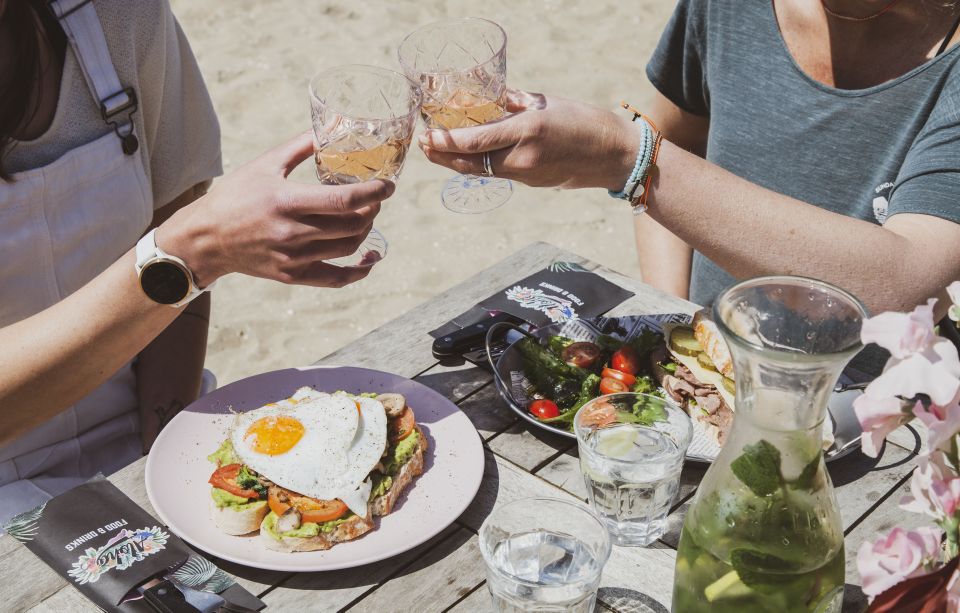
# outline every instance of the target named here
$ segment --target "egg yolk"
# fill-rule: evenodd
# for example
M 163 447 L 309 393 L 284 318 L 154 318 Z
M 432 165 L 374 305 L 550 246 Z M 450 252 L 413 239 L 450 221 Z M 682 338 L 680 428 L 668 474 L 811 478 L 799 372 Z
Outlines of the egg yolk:
M 245 434 L 244 439 L 249 441 L 253 450 L 259 453 L 272 456 L 282 454 L 293 448 L 302 437 L 305 430 L 303 424 L 298 420 L 290 416 L 282 415 L 264 417 L 257 420 L 250 425 Z

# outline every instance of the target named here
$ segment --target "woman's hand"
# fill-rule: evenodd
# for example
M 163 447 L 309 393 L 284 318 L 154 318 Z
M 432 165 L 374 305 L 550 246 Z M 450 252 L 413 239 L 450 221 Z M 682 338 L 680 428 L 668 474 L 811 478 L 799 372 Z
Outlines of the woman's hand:
M 430 161 L 462 173 L 483 175 L 482 152 L 490 152 L 490 160 L 495 176 L 519 181 L 532 186 L 557 186 L 567 188 L 601 187 L 618 191 L 623 188 L 634 166 L 639 145 L 639 132 L 629 119 L 580 102 L 511 90 L 508 96 L 507 111 L 514 114 L 481 126 L 451 130 L 428 130 L 418 142 Z
M 361 279 L 369 273 L 371 267 L 339 267 L 322 261 L 353 254 L 372 227 L 382 201 L 394 192 L 394 183 L 380 180 L 341 186 L 310 185 L 287 180 L 290 171 L 313 154 L 312 134 L 305 133 L 268 152 L 220 180 L 208 194 L 178 212 L 157 230 L 157 243 L 163 250 L 184 260 L 194 273 L 198 286 L 205 287 L 221 276 L 234 272 L 290 283 L 327 287 L 341 287 Z

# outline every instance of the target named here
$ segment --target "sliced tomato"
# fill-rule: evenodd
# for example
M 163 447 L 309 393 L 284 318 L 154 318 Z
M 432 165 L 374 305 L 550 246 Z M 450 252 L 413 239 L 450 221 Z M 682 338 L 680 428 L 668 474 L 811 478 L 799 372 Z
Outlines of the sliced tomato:
M 599 390 L 602 395 L 620 393 L 629 391 L 629 387 L 625 383 L 614 378 L 606 377 L 607 378 L 602 378 L 599 386 Z
M 557 404 L 550 400 L 544 399 L 540 399 L 532 401 L 528 408 L 529 412 L 540 419 L 545 419 L 555 417 L 559 415 L 559 408 Z
M 239 463 L 222 466 L 217 469 L 209 479 L 209 483 L 215 487 L 226 491 L 234 495 L 249 498 L 255 499 L 259 498 L 259 494 L 254 490 L 241 488 L 237 483 L 237 478 L 242 467 Z
M 632 374 L 627 373 L 613 368 L 604 368 L 601 375 L 602 378 L 612 378 L 622 382 L 629 387 L 634 385 L 636 381 L 636 377 Z
M 326 500 L 319 500 L 301 495 L 278 486 L 273 486 L 269 489 L 268 500 L 268 505 L 275 514 L 281 515 L 292 507 L 300 513 L 302 522 L 321 523 L 340 518 L 348 512 L 348 508 L 340 499 Z
M 393 442 L 397 442 L 404 439 L 412 433 L 415 427 L 415 417 L 411 407 L 406 407 L 398 417 L 390 419 L 387 426 L 387 432 L 389 441 Z
M 563 361 L 570 365 L 588 369 L 592 367 L 601 354 L 601 348 L 592 342 L 575 342 L 565 348 L 562 353 L 562 357 Z
M 639 355 L 630 345 L 625 345 L 620 349 L 614 353 L 611 359 L 611 366 L 615 369 L 629 374 L 634 375 L 639 371 L 641 367 Z

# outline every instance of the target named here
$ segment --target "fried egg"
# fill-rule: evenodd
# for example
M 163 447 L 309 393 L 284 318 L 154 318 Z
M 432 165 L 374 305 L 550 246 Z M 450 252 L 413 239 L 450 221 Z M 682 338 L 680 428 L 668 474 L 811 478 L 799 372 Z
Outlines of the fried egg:
M 231 440 L 236 453 L 243 463 L 278 485 L 303 495 L 322 500 L 340 499 L 357 515 L 366 517 L 368 500 L 372 485 L 368 477 L 386 450 L 386 415 L 382 404 L 373 399 L 317 392 L 309 388 L 301 388 L 293 397 L 239 415 L 231 434 Z

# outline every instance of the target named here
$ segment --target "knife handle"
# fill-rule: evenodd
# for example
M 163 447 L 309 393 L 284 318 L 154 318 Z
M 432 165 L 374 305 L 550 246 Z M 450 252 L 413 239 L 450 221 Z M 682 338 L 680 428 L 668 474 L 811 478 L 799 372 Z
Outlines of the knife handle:
M 198 613 L 199 610 L 187 603 L 183 595 L 171 581 L 164 579 L 152 587 L 144 589 L 142 593 L 145 601 L 151 608 L 159 613 Z
M 520 319 L 510 314 L 501 312 L 497 315 L 493 316 L 454 332 L 436 339 L 433 344 L 432 350 L 435 357 L 447 357 L 461 355 L 466 352 L 483 348 L 483 342 L 489 329 L 502 322 L 521 323 Z

